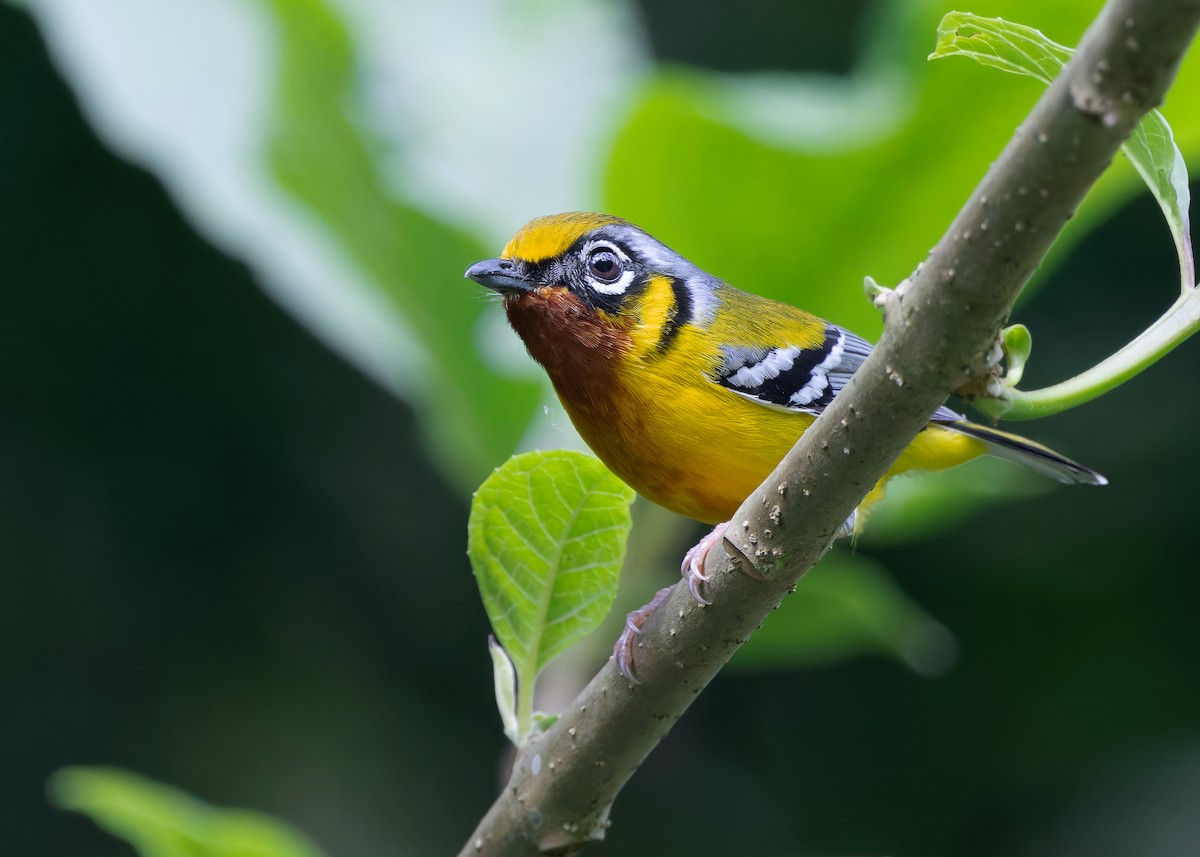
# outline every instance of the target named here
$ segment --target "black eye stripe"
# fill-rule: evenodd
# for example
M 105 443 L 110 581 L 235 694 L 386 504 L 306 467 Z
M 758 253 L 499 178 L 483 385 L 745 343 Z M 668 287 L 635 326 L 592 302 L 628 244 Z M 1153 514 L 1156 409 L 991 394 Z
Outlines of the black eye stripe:
M 627 299 L 643 290 L 652 272 L 646 270 L 640 256 L 620 241 L 592 234 L 581 238 L 559 256 L 535 262 L 520 260 L 518 265 L 532 281 L 541 285 L 568 289 L 590 307 L 612 313 L 617 312 Z M 589 261 L 593 253 L 610 253 L 618 264 L 610 281 L 589 272 Z M 623 276 L 629 278 L 628 284 L 618 293 L 606 294 L 600 289 L 620 281 Z

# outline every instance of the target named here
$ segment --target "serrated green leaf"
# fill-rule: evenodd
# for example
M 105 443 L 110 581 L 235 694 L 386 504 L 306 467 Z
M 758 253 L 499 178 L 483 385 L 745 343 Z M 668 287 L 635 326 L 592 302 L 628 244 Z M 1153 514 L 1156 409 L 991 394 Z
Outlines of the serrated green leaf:
M 950 12 L 939 23 L 936 48 L 929 58 L 935 59 L 953 56 L 965 56 L 987 66 L 1011 73 L 1032 76 L 1048 86 L 1073 54 L 1073 50 L 1051 40 L 1034 28 L 995 18 L 986 18 L 968 13 Z M 1179 254 L 1182 285 L 1185 292 L 1195 284 L 1195 270 L 1191 244 L 1189 221 L 1190 193 L 1186 165 L 1169 125 L 1159 111 L 1151 110 L 1140 122 L 1122 148 L 1155 197 L 1169 225 Z
M 755 671 L 835 663 L 868 654 L 891 655 L 921 674 L 939 674 L 950 668 L 958 653 L 952 634 L 898 588 L 884 569 L 860 556 L 832 551 L 805 577 L 795 591 L 735 655 L 729 666 L 730 670 Z
M 969 57 L 983 65 L 1011 73 L 1032 76 L 1049 85 L 1072 55 L 1072 50 L 1049 39 L 1037 29 L 996 18 L 986 18 L 972 14 L 954 11 L 945 15 L 938 26 L 936 47 L 929 60 L 956 55 Z
M 85 814 L 106 831 L 128 842 L 144 857 L 321 857 L 322 852 L 309 840 L 290 825 L 257 812 L 212 807 L 179 790 L 123 770 L 108 768 L 67 768 L 55 774 L 48 785 L 52 801 L 61 808 Z
M 468 553 L 493 630 L 517 671 L 521 733 L 528 734 L 534 677 L 555 655 L 597 627 L 612 606 L 631 521 L 630 505 L 636 495 L 594 457 L 575 451 L 528 452 L 511 458 L 482 484 L 473 500 L 469 523 Z

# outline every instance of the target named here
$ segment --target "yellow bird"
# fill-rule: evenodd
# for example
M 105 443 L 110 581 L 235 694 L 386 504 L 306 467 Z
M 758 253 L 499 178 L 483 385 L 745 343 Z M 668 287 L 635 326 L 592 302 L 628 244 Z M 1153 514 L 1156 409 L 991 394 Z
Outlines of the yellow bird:
M 872 346 L 851 332 L 792 306 L 742 291 L 705 272 L 633 224 L 605 214 L 569 213 L 537 218 L 519 230 L 499 256 L 470 266 L 465 276 L 501 294 L 508 319 L 534 359 L 543 366 L 580 436 L 613 472 L 643 496 L 678 513 L 709 524 L 725 521 L 766 477 L 867 358 Z M 1065 483 L 1107 484 L 1103 476 L 1035 442 L 971 422 L 943 406 L 897 460 L 860 507 L 860 513 L 881 496 L 884 481 L 905 471 L 941 471 L 987 453 L 1023 464 Z M 693 594 L 700 601 L 704 554 L 724 533 L 721 524 L 686 558 L 683 570 Z

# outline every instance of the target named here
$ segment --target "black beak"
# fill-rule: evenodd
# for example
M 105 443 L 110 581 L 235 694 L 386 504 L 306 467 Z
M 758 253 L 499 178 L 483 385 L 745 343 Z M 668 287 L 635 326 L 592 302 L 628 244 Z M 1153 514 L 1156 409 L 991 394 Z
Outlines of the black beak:
M 478 262 L 467 269 L 464 276 L 501 294 L 516 292 L 528 292 L 534 290 L 534 285 L 522 271 L 516 262 L 509 259 L 495 258 Z

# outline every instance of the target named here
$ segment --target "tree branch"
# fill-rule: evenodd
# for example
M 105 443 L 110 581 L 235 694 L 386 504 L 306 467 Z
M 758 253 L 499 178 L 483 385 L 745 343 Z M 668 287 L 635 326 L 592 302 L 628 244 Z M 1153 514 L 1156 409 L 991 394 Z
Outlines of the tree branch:
M 708 561 L 710 607 L 700 607 L 680 584 L 646 623 L 635 657 L 641 686 L 630 686 L 609 661 L 549 730 L 519 750 L 510 781 L 462 851 L 463 855 L 569 854 L 604 836 L 609 810 L 618 791 L 713 676 L 831 545 L 836 531 L 950 393 L 987 374 L 986 356 L 1018 293 L 1070 216 L 1143 114 L 1160 102 L 1200 21 L 1200 0 L 1112 0 L 1085 34 L 1074 57 L 1043 96 L 910 282 L 890 295 L 885 309 L 886 331 L 879 345 L 847 386 L 733 518 L 726 539 L 761 579 L 736 571 L 738 564 L 713 550 Z

